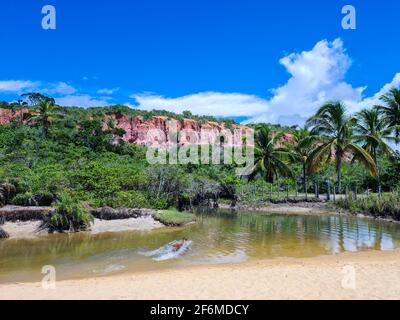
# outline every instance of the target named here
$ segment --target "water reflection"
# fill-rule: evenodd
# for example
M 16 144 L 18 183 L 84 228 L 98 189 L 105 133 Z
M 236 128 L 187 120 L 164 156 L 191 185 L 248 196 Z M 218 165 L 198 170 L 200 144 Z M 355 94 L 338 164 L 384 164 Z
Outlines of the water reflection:
M 218 211 L 198 214 L 198 223 L 184 228 L 166 228 L 143 232 L 123 232 L 92 235 L 88 233 L 55 235 L 50 235 L 34 239 L 0 241 L 0 282 L 21 281 L 36 281 L 41 279 L 40 271 L 43 265 L 56 265 L 58 279 L 94 276 L 122 272 L 144 271 L 206 263 L 234 263 L 252 259 L 259 259 L 279 257 L 306 257 L 344 252 L 348 251 L 352 252 L 369 249 L 380 250 L 392 250 L 400 245 L 400 229 L 399 225 L 354 218 L 334 216 L 297 216 L 269 215 L 245 213 L 232 213 L 228 211 Z M 188 238 L 194 242 L 191 250 L 175 260 L 156 262 L 137 253 L 144 250 L 154 250 L 174 240 Z

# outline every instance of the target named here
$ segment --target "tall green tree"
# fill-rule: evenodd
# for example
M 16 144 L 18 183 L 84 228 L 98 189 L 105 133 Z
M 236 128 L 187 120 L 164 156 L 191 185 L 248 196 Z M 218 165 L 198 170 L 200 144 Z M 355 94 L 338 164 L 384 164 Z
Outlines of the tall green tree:
M 378 106 L 371 109 L 365 109 L 356 114 L 357 122 L 355 126 L 356 138 L 367 152 L 371 154 L 375 162 L 377 162 L 378 154 L 380 153 L 390 157 L 394 155 L 394 151 L 387 142 L 397 142 L 400 140 L 392 136 L 392 127 L 390 127 L 387 119 Z
M 309 173 L 307 166 L 307 162 L 313 150 L 314 144 L 317 141 L 318 137 L 309 131 L 305 129 L 302 129 L 294 131 L 293 138 L 294 141 L 287 146 L 290 151 L 289 154 L 292 163 L 300 163 L 302 166 L 302 181 L 304 192 L 307 188 L 307 177 Z
M 383 112 L 388 122 L 388 126 L 392 128 L 396 138 L 400 138 L 400 89 L 393 88 L 387 94 L 382 96 L 380 100 L 386 104 L 379 107 Z
M 38 125 L 42 128 L 43 137 L 47 139 L 49 129 L 51 125 L 55 120 L 57 118 L 61 116 L 57 109 L 57 106 L 50 100 L 46 99 L 40 101 L 35 109 L 31 113 L 30 121 Z
M 345 105 L 340 102 L 331 102 L 324 105 L 318 110 L 316 114 L 307 121 L 307 126 L 312 128 L 311 133 L 321 136 L 321 141 L 313 151 L 310 156 L 307 164 L 310 172 L 317 172 L 326 163 L 330 162 L 333 158 L 336 164 L 338 187 L 338 192 L 342 192 L 342 179 L 341 174 L 342 166 L 342 162 L 345 157 L 351 155 L 365 166 L 369 170 L 371 175 L 377 176 L 377 169 L 376 164 L 372 156 L 357 143 L 357 138 L 354 134 L 354 128 L 357 122 L 355 118 L 347 115 Z
M 282 144 L 283 132 L 274 132 L 270 126 L 263 124 L 257 126 L 255 129 L 254 166 L 250 169 L 249 180 L 253 180 L 256 176 L 260 175 L 268 182 L 272 183 L 278 176 L 289 177 L 293 175 L 291 169 L 286 160 L 289 152 Z
M 388 119 L 384 115 L 382 111 L 379 107 L 374 107 L 371 109 L 365 109 L 356 114 L 357 122 L 355 128 L 357 141 L 362 144 L 363 149 L 367 151 L 373 158 L 377 166 L 378 176 L 378 184 L 380 187 L 380 172 L 378 162 L 378 155 L 381 154 L 389 157 L 393 157 L 395 153 L 388 143 L 389 141 L 398 143 L 399 139 L 392 136 L 393 127 L 389 127 Z

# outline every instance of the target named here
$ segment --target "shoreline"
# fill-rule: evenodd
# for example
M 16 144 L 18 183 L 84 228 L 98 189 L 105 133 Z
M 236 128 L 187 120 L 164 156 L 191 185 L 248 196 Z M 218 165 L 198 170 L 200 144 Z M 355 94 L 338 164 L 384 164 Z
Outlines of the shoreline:
M 374 221 L 390 223 L 396 224 L 400 224 L 400 221 L 388 218 L 380 217 L 376 217 L 360 213 L 353 213 L 348 210 L 327 207 L 325 203 L 321 202 L 300 202 L 298 203 L 267 203 L 257 206 L 238 204 L 235 208 L 223 203 L 219 205 L 219 209 L 249 212 L 266 215 L 270 214 L 287 215 L 327 215 L 351 217 L 374 220 Z M 110 232 L 137 231 L 147 231 L 163 227 L 168 227 L 168 224 L 162 223 L 151 215 L 145 215 L 136 217 L 115 219 L 111 220 L 105 219 L 95 218 L 93 223 L 88 231 L 80 231 L 95 234 Z M 23 221 L 8 221 L 0 226 L 11 236 L 7 239 L 31 239 L 36 237 L 50 235 L 44 230 L 37 230 L 43 221 L 35 219 Z M 147 209 L 134 209 L 137 210 L 149 210 Z
M 400 221 L 395 219 L 377 216 L 374 216 L 360 212 L 355 213 L 345 209 L 329 207 L 328 208 L 324 202 L 299 202 L 295 203 L 267 203 L 257 206 L 239 203 L 237 206 L 233 207 L 227 204 L 220 204 L 219 208 L 222 209 L 237 211 L 246 211 L 263 214 L 302 215 L 332 215 L 368 219 L 376 221 L 398 224 L 400 224 Z
M 93 235 L 102 233 L 113 232 L 138 231 L 148 231 L 160 228 L 165 227 L 163 224 L 157 221 L 150 216 L 143 217 L 109 220 L 103 220 L 95 218 L 93 223 L 88 231 L 81 231 L 81 233 L 89 233 Z M 4 241 L 16 239 L 31 239 L 52 234 L 47 232 L 47 230 L 38 230 L 42 223 L 40 220 L 31 220 L 27 221 L 7 222 L 0 226 L 9 234 L 9 238 L 2 240 Z
M 127 273 L 102 277 L 60 281 L 56 283 L 56 290 L 43 290 L 40 283 L 20 283 L 0 285 L 0 300 L 13 299 L 83 299 L 178 299 L 205 299 L 209 300 L 220 299 L 347 299 L 400 299 L 400 249 L 392 251 L 370 251 L 306 258 L 281 258 L 265 260 L 254 260 L 237 264 L 211 265 L 194 266 L 181 269 L 172 269 L 138 273 Z M 348 267 L 354 268 L 356 279 L 356 289 L 343 288 L 342 283 Z

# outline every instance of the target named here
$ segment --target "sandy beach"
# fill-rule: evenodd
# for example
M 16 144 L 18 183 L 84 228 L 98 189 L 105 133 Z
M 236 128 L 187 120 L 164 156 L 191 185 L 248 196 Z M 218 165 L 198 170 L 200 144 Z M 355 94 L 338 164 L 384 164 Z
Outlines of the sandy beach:
M 21 283 L 0 285 L 0 299 L 400 299 L 400 250 L 388 252 L 380 252 L 374 251 L 355 253 L 348 253 L 332 256 L 326 256 L 302 259 L 281 258 L 272 260 L 254 261 L 239 264 L 212 266 L 199 266 L 176 270 L 170 270 L 142 273 L 124 274 L 107 277 L 76 280 L 69 280 L 57 282 L 55 290 L 43 290 L 40 283 Z M 355 270 L 355 284 L 345 277 Z

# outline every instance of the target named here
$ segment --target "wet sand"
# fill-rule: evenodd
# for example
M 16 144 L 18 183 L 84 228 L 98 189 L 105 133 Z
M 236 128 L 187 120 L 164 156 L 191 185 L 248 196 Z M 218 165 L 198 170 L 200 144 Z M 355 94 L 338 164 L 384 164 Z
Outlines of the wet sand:
M 170 270 L 118 275 L 113 276 L 78 280 L 69 280 L 57 282 L 55 290 L 43 290 L 40 283 L 21 283 L 5 285 L 0 285 L 0 299 L 237 299 L 400 299 L 400 250 L 388 252 L 371 251 L 300 259 L 283 258 L 226 265 L 212 266 L 199 266 L 176 270 Z M 345 276 L 350 274 L 355 270 L 355 284 Z

